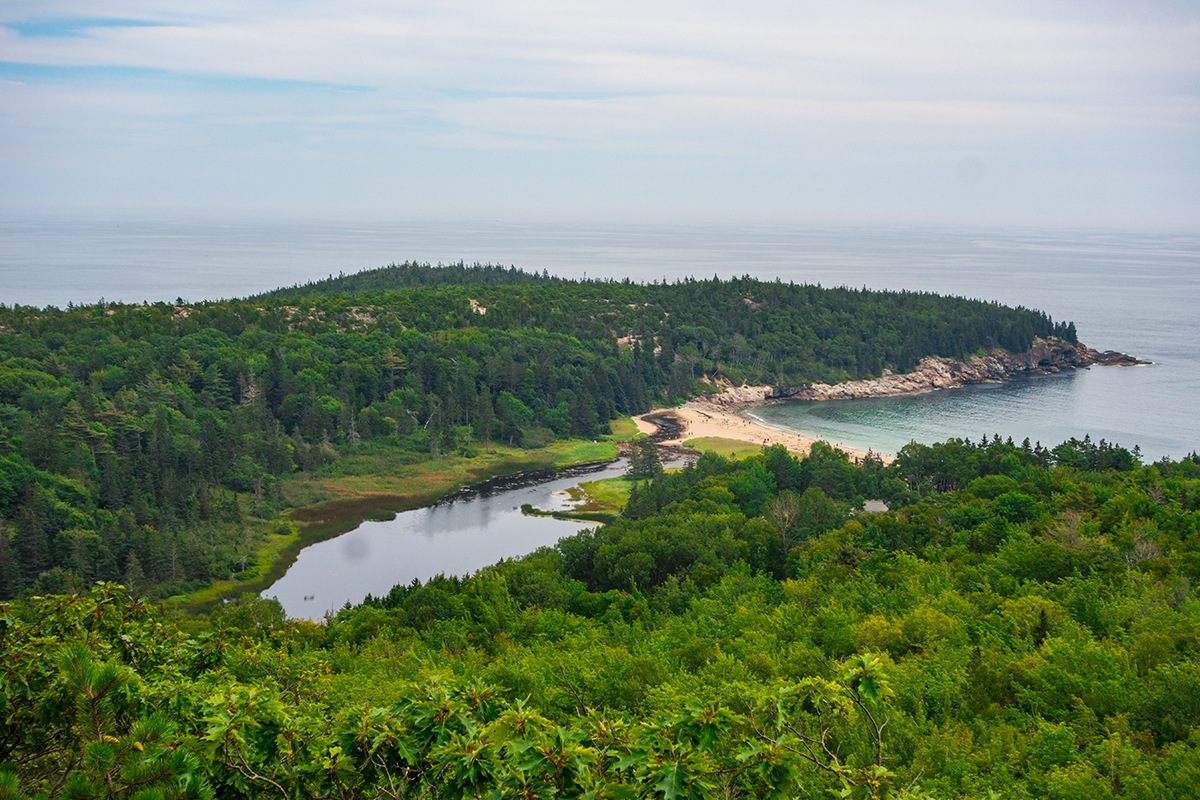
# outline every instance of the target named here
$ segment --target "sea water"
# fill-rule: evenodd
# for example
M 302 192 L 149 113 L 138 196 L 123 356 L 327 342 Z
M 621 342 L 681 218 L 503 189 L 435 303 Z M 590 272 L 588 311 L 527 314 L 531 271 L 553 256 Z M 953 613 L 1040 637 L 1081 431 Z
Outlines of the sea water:
M 1075 320 L 1081 340 L 1094 348 L 1119 350 L 1154 363 L 1138 367 L 1104 367 L 989 386 L 969 387 L 910 398 L 773 406 L 757 412 L 767 421 L 848 445 L 892 453 L 911 440 L 929 443 L 951 437 L 1010 436 L 1050 445 L 1087 434 L 1141 450 L 1145 459 L 1178 458 L 1200 447 L 1200 367 L 1196 331 L 1200 316 L 1200 234 L 1132 231 L 715 224 L 592 224 L 437 221 L 367 221 L 35 218 L 0 220 L 0 303 L 65 306 L 68 302 L 196 300 L 234 297 L 400 261 L 497 263 L 574 278 L 674 281 L 681 278 L 743 275 L 825 285 L 937 292 L 1041 309 L 1061 321 Z

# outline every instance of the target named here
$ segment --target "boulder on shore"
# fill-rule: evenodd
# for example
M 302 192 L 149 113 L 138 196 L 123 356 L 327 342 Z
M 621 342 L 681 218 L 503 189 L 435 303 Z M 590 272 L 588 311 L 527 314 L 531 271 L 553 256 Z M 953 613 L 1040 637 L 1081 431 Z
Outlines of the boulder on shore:
M 703 397 L 705 401 L 726 407 L 744 407 L 782 400 L 811 400 L 858 399 L 913 394 L 972 384 L 1004 381 L 1020 374 L 1046 374 L 1095 365 L 1125 366 L 1149 363 L 1115 351 L 1099 352 L 1082 344 L 1072 344 L 1063 340 L 1038 338 L 1025 353 L 1013 354 L 998 348 L 985 355 L 974 355 L 965 361 L 933 356 L 924 357 L 912 372 L 896 375 L 885 369 L 881 378 L 797 387 L 749 387 L 731 388 L 722 393 Z

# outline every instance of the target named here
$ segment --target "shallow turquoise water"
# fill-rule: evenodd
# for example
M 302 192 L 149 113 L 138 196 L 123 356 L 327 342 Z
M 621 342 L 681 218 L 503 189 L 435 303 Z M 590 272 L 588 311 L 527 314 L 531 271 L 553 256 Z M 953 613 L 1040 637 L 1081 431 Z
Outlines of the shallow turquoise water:
M 1073 436 L 1081 438 L 1085 435 L 1140 449 L 1150 461 L 1167 454 L 1181 454 L 1177 428 L 1169 422 L 1139 417 L 1135 421 L 1111 415 L 1095 404 L 1094 397 L 1108 395 L 1111 388 L 1137 389 L 1141 377 L 1133 372 L 1137 367 L 1093 367 L 1087 370 L 1055 375 L 1024 377 L 1002 384 L 985 384 L 938 391 L 921 395 L 845 401 L 793 402 L 756 409 L 753 415 L 768 424 L 794 430 L 834 443 L 857 449 L 869 449 L 892 455 L 911 440 L 928 444 L 954 437 L 976 440 L 996 434 L 1019 443 L 1026 437 L 1049 447 Z

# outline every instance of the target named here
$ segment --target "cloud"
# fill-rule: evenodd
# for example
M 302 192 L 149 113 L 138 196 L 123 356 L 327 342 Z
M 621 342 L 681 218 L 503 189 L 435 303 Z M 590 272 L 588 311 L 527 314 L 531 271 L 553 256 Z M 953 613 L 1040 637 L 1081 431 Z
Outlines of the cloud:
M 70 137 L 73 113 L 83 108 L 114 142 L 182 126 L 213 150 L 266 151 L 279 145 L 341 158 L 349 150 L 433 147 L 453 150 L 609 153 L 654 157 L 667 153 L 787 164 L 802 159 L 877 162 L 889 148 L 898 164 L 922 149 L 952 166 L 987 149 L 989 165 L 1031 146 L 1054 152 L 1082 139 L 1098 143 L 1097 170 L 1142 130 L 1179 140 L 1173 147 L 1194 147 L 1200 122 L 1200 17 L 1186 3 L 1139 4 L 1135 13 L 1120 3 L 917 3 L 849 2 L 826 7 L 808 3 L 636 2 L 630 0 L 407 3 L 263 3 L 201 2 L 182 7 L 136 0 L 107 3 L 102 17 L 80 2 L 16 2 L 0 11 L 0 79 L 30 87 L 42 97 L 0 110 L 2 133 L 33 153 L 49 128 Z

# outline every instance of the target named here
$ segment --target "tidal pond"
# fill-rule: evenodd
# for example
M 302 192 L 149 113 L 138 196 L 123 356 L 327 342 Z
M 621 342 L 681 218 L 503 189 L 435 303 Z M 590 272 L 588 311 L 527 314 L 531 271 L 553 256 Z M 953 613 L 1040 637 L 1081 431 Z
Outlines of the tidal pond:
M 566 491 L 579 483 L 623 475 L 627 463 L 622 459 L 609 463 L 501 479 L 467 489 L 432 506 L 401 512 L 387 521 L 368 521 L 348 533 L 306 547 L 284 576 L 261 594 L 265 598 L 277 598 L 290 618 L 318 620 L 347 603 L 358 604 L 368 595 L 384 596 L 397 584 L 409 584 L 415 578 L 425 581 L 439 574 L 465 576 L 505 558 L 521 556 L 597 524 L 523 515 L 520 509 L 524 503 L 541 510 L 566 510 L 570 504 Z

